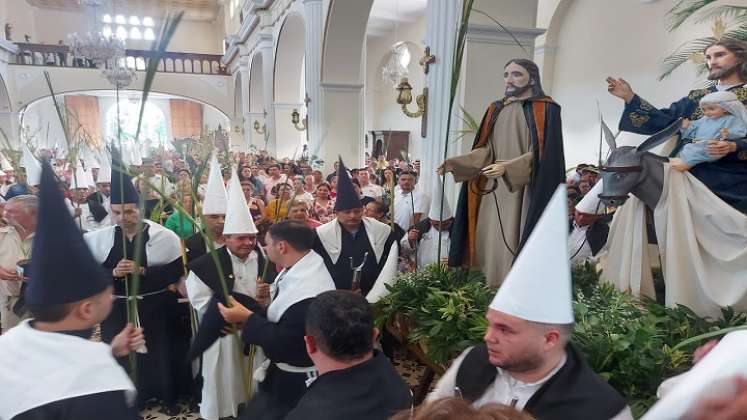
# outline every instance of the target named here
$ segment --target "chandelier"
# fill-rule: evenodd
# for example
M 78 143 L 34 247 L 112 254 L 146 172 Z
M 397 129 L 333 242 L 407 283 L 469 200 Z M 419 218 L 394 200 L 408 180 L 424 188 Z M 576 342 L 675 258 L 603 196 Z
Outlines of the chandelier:
M 104 35 L 102 28 L 100 10 L 104 8 L 105 4 L 105 0 L 78 0 L 79 4 L 86 9 L 88 26 L 94 29 L 81 34 L 73 33 L 68 36 L 71 44 L 71 48 L 75 56 L 91 60 L 98 68 L 103 68 L 108 61 L 115 60 L 125 55 L 125 45 L 124 41 L 118 38 L 114 34 Z
M 102 75 L 113 85 L 118 89 L 125 88 L 138 79 L 134 69 L 121 65 L 116 65 L 111 68 L 105 69 L 102 71 Z

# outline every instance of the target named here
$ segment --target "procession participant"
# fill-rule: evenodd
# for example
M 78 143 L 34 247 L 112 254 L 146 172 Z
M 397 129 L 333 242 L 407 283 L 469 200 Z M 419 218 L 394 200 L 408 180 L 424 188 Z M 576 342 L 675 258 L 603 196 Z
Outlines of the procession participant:
M 398 246 L 391 227 L 376 220 L 363 216 L 363 206 L 343 163 L 340 159 L 338 174 L 339 181 L 337 198 L 335 204 L 335 218 L 315 230 L 316 238 L 313 248 L 323 259 L 338 289 L 359 290 L 372 304 L 388 293 L 384 285 L 392 281 L 397 271 Z M 353 284 L 355 276 L 358 284 Z
M 603 218 L 606 212 L 606 208 L 601 202 L 599 196 L 602 192 L 604 182 L 600 180 L 584 197 L 575 207 L 575 211 L 570 226 L 571 231 L 568 239 L 569 255 L 572 266 L 582 265 L 585 262 L 593 259 L 602 249 L 606 245 L 610 229 L 607 223 Z
M 539 69 L 535 63 L 527 59 L 512 59 L 504 67 L 505 96 L 490 105 L 483 118 L 470 153 L 445 160 L 441 170 L 453 173 L 455 182 L 463 182 L 456 209 L 449 263 L 454 266 L 466 265 L 479 267 L 485 274 L 490 286 L 497 287 L 509 271 L 515 257 L 533 229 L 558 184 L 565 180 L 565 167 L 560 110 L 560 106 L 544 93 L 541 85 Z
M 274 263 L 285 268 L 278 275 L 271 289 L 272 300 L 265 313 L 249 309 L 231 297 L 229 308 L 219 303 L 219 309 L 226 322 L 243 324 L 241 336 L 244 343 L 259 346 L 268 359 L 254 376 L 261 381 L 258 392 L 247 405 L 240 418 L 244 420 L 256 419 L 281 420 L 296 405 L 306 389 L 309 381 L 317 376 L 316 370 L 305 349 L 304 340 L 307 309 L 317 295 L 326 291 L 335 289 L 335 285 L 320 256 L 311 249 L 314 241 L 314 231 L 296 221 L 283 221 L 270 227 L 265 237 L 267 257 Z
M 216 295 L 221 296 L 223 292 L 220 278 L 221 272 L 226 283 L 227 290 L 235 296 L 239 293 L 254 304 L 255 310 L 260 307 L 254 300 L 269 297 L 269 284 L 258 282 L 258 278 L 262 273 L 266 261 L 257 243 L 257 230 L 250 215 L 238 177 L 234 171 L 229 187 L 229 196 L 226 213 L 226 222 L 222 232 L 225 239 L 225 246 L 218 249 L 214 255 L 206 254 L 192 261 L 188 267 L 190 271 L 186 281 L 187 290 L 190 302 L 202 319 L 210 309 L 218 316 Z M 212 343 L 202 354 L 202 375 L 203 379 L 202 398 L 200 405 L 200 416 L 207 420 L 217 420 L 224 417 L 237 417 L 239 405 L 245 403 L 249 397 L 248 383 L 251 379 L 248 374 L 253 362 L 243 354 L 241 340 L 238 334 L 229 334 Z M 220 265 L 220 272 L 216 265 L 216 259 Z M 202 324 L 201 328 L 214 328 Z M 207 200 L 212 197 L 208 193 Z M 218 200 L 226 198 L 218 196 Z M 207 207 L 212 203 L 206 202 Z
M 385 420 L 398 411 L 412 406 L 412 395 L 409 388 L 385 356 L 374 349 L 374 343 L 378 341 L 378 331 L 374 326 L 372 311 L 366 300 L 358 294 L 347 291 L 336 290 L 322 293 L 309 306 L 306 317 L 306 349 L 320 375 L 310 386 L 293 411 L 284 420 Z
M 65 202 L 71 214 L 81 230 L 86 233 L 100 228 L 99 220 L 103 220 L 108 214 L 108 213 L 99 202 L 89 199 L 89 191 L 94 182 L 88 171 L 80 166 L 75 169 L 75 175 L 71 180 L 70 189 L 71 195 L 71 199 L 65 199 Z
M 429 401 L 448 396 L 461 395 L 476 407 L 491 403 L 507 404 L 544 420 L 588 419 L 593 420 L 632 420 L 632 415 L 622 396 L 603 379 L 593 372 L 570 341 L 574 320 L 572 305 L 571 274 L 567 248 L 567 209 L 565 185 L 560 185 L 551 199 L 516 261 L 491 303 L 486 315 L 488 324 L 483 343 L 467 349 L 454 361 L 428 397 Z
M 24 306 L 22 297 L 23 277 L 18 273 L 17 268 L 18 263 L 27 260 L 31 257 L 33 243 L 38 221 L 38 200 L 36 196 L 30 195 L 18 195 L 8 200 L 5 206 L 5 216 L 8 226 L 0 227 L 0 324 L 3 334 L 21 321 L 21 315 L 14 308 L 19 309 Z
M 142 331 L 129 324 L 113 338 L 111 346 L 90 340 L 94 327 L 108 316 L 112 306 L 112 278 L 96 263 L 67 210 L 51 166 L 46 162 L 42 171 L 39 198 L 39 221 L 34 248 L 33 273 L 26 292 L 26 301 L 33 317 L 0 337 L 0 381 L 4 386 L 0 406 L 0 419 L 33 420 L 51 419 L 68 420 L 91 419 L 134 420 L 138 418 L 137 412 L 131 404 L 134 398 L 134 385 L 114 357 L 125 357 L 130 351 L 143 343 Z
M 112 219 L 115 225 L 87 233 L 84 237 L 95 258 L 114 278 L 114 294 L 116 299 L 109 317 L 101 323 L 101 334 L 103 342 L 111 342 L 114 336 L 127 322 L 127 301 L 137 273 L 139 280 L 138 295 L 132 297 L 137 303 L 134 316 L 148 333 L 149 337 L 147 349 L 140 349 L 137 354 L 137 377 L 138 401 L 142 405 L 149 400 L 155 398 L 163 401 L 168 412 L 177 412 L 176 402 L 179 395 L 189 393 L 188 388 L 192 382 L 186 360 L 186 352 L 190 335 L 181 319 L 182 311 L 179 305 L 176 284 L 184 273 L 180 240 L 176 234 L 158 224 L 140 218 L 139 198 L 128 174 L 122 172 L 123 165 L 115 154 L 112 161 L 112 188 L 111 201 Z
M 702 50 L 708 70 L 708 79 L 717 83 L 703 89 L 696 89 L 689 92 L 687 96 L 671 104 L 668 108 L 658 109 L 634 92 L 630 84 L 622 78 L 607 77 L 608 92 L 626 101 L 619 125 L 619 130 L 648 135 L 657 133 L 681 117 L 686 118 L 692 121 L 702 117 L 703 111 L 699 104 L 699 100 L 708 93 L 719 91 L 730 91 L 737 95 L 743 103 L 747 103 L 747 43 L 732 38 L 721 38 L 708 45 Z M 707 151 L 711 158 L 721 158 L 716 161 L 703 163 L 693 168 L 690 172 L 720 198 L 742 212 L 747 212 L 747 140 L 724 141 L 715 139 L 708 142 Z M 676 154 L 679 150 L 679 145 L 671 153 Z
M 393 219 L 401 228 L 406 230 L 419 222 L 425 210 L 426 203 L 422 202 L 425 198 L 423 194 L 415 189 L 415 184 L 417 175 L 413 172 L 409 171 L 404 171 L 399 175 L 398 182 L 398 188 L 395 189 L 394 198 L 394 210 Z
M 224 242 L 223 231 L 227 205 L 227 195 L 220 171 L 220 165 L 215 154 L 211 159 L 208 179 L 202 208 L 202 212 L 206 226 L 203 228 L 204 232 L 210 235 L 216 248 L 223 246 Z M 207 254 L 207 245 L 202 233 L 198 232 L 184 241 L 187 263 L 191 262 L 203 255 Z
M 428 216 L 409 229 L 407 236 L 399 241 L 403 253 L 416 262 L 416 267 L 422 268 L 430 264 L 448 260 L 449 251 L 451 242 L 450 237 L 453 220 L 452 212 L 448 199 L 441 200 L 442 194 L 442 185 L 440 177 L 434 177 L 434 187 Z M 440 243 L 440 259 L 439 256 L 439 241 Z

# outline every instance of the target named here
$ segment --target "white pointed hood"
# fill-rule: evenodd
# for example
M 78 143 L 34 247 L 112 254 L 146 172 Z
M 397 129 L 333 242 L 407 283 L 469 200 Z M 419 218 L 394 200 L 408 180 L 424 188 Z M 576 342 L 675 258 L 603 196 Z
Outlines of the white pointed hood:
M 447 220 L 453 217 L 451 206 L 449 202 L 448 197 L 444 197 L 443 204 L 443 217 L 441 214 L 441 208 L 442 186 L 441 177 L 435 175 L 433 183 L 433 191 L 431 195 L 432 199 L 431 200 L 428 216 L 429 219 L 436 221 L 440 221 Z
M 111 158 L 106 150 L 102 150 L 98 155 L 98 159 L 97 159 L 100 164 L 96 180 L 96 183 L 111 183 Z
M 31 186 L 40 184 L 41 172 L 42 168 L 40 162 L 33 155 L 26 144 L 22 144 L 22 148 L 21 167 L 25 168 L 26 172 L 27 184 Z
M 576 210 L 582 213 L 591 214 L 605 214 L 606 210 L 605 205 L 601 203 L 601 199 L 597 196 L 603 192 L 603 182 L 601 177 L 594 186 L 575 207 Z
M 553 324 L 570 324 L 574 322 L 571 299 L 572 293 L 570 263 L 568 257 L 568 226 L 566 185 L 560 185 L 555 192 L 504 281 L 490 305 L 491 309 L 529 321 Z
M 228 194 L 228 201 L 224 227 L 223 234 L 257 234 L 258 232 L 245 199 L 236 170 L 232 168 L 232 174 L 229 185 Z
M 75 170 L 75 176 L 72 177 L 70 183 L 70 189 L 76 189 L 80 188 L 83 189 L 87 189 L 92 186 L 96 186 L 89 172 L 79 165 Z
M 4 154 L 0 153 L 0 169 L 3 171 L 11 171 L 15 169 L 13 167 Z
M 221 174 L 220 165 L 217 158 L 217 155 L 214 153 L 211 160 L 209 172 L 203 205 L 203 214 L 222 215 L 226 214 L 228 201 L 226 189 Z

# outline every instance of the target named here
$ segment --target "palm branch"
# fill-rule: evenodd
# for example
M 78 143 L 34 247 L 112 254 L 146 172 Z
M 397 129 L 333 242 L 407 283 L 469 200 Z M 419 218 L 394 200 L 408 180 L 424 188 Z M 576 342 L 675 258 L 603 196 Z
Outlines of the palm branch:
M 716 38 L 710 36 L 692 40 L 682 44 L 672 53 L 663 60 L 662 67 L 662 74 L 657 78 L 660 81 L 668 77 L 678 68 L 683 64 L 691 59 L 696 55 L 702 52 L 704 48 L 716 41 Z M 705 63 L 698 65 L 698 75 L 705 73 Z
M 680 0 L 674 7 L 667 12 L 667 14 L 670 18 L 670 32 L 680 27 L 684 22 L 707 6 L 719 0 Z
M 727 5 L 715 5 L 717 6 L 710 7 L 704 10 L 696 16 L 693 20 L 694 23 L 701 23 L 718 18 L 727 19 L 734 19 L 743 18 L 747 13 L 747 7 L 743 6 Z

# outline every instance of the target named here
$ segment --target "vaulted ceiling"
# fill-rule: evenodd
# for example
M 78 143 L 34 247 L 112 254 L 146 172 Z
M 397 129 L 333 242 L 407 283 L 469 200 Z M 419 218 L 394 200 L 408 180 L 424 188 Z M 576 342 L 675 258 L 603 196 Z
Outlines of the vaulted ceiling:
M 117 0 L 113 6 L 113 0 L 99 0 L 98 2 L 104 4 L 104 8 L 108 11 L 116 7 L 116 13 L 159 16 L 169 11 L 185 11 L 185 19 L 204 21 L 214 21 L 218 15 L 223 0 Z M 65 11 L 80 12 L 85 11 L 81 3 L 85 5 L 86 1 L 97 2 L 89 0 L 25 0 L 31 5 L 39 8 Z

